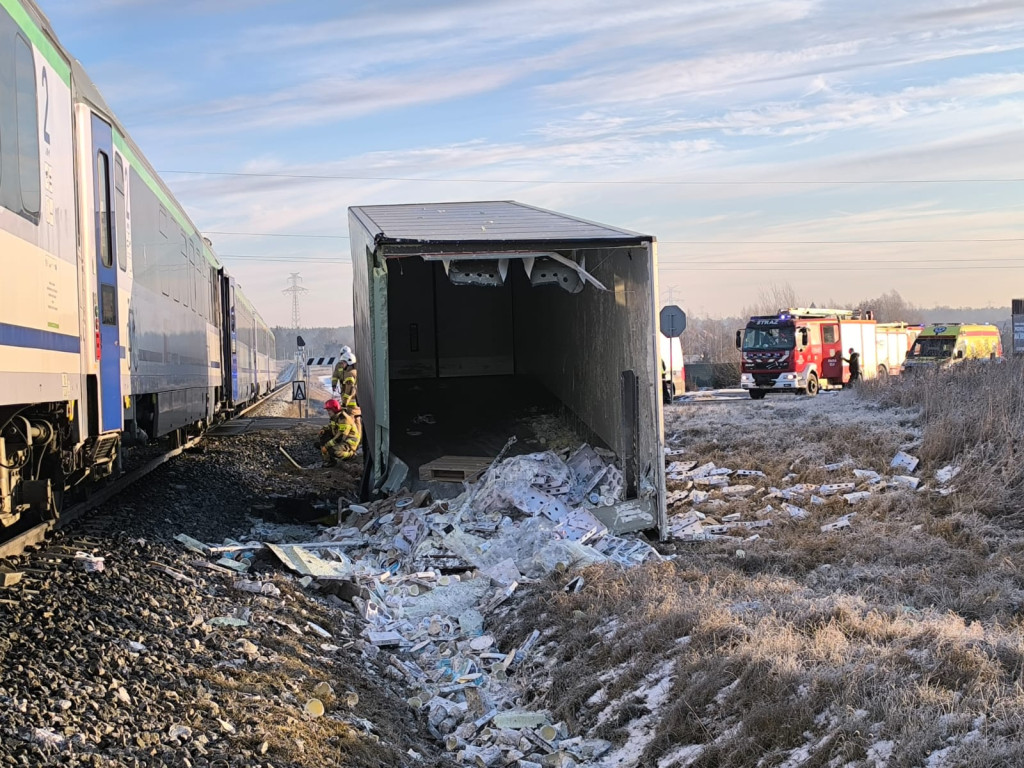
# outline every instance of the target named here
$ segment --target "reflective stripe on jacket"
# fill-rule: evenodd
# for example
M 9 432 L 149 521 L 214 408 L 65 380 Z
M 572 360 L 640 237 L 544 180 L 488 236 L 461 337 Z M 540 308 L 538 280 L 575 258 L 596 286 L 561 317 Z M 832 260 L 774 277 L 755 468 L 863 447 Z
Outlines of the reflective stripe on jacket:
M 331 417 L 330 426 L 332 437 L 325 445 L 329 448 L 337 446 L 354 454 L 359 445 L 361 438 L 361 427 L 358 419 L 346 411 L 341 411 Z
M 356 406 L 357 390 L 357 374 L 355 366 L 350 366 L 345 370 L 341 385 L 341 394 L 339 397 L 340 406 L 344 409 Z

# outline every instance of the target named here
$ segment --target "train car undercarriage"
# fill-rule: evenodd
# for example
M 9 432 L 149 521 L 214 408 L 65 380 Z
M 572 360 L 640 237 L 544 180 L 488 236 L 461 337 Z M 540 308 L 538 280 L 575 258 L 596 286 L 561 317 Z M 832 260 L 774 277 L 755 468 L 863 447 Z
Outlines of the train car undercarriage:
M 72 411 L 67 403 L 53 403 L 0 409 L 0 529 L 8 528 L 28 518 L 32 523 L 55 519 L 59 514 L 67 494 L 88 478 L 98 480 L 113 474 L 120 454 L 120 435 L 116 433 L 97 436 L 79 444 Z

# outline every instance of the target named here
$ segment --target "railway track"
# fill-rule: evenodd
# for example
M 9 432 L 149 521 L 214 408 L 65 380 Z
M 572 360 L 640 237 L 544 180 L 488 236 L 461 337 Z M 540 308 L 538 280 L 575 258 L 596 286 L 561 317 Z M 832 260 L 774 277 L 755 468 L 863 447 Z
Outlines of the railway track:
M 185 451 L 195 447 L 201 442 L 205 432 L 182 443 L 138 466 L 96 489 L 88 498 L 63 510 L 57 519 L 41 522 L 11 537 L 0 542 L 0 561 L 23 554 L 28 548 L 42 544 L 54 531 L 58 531 L 107 501 L 159 467 Z M 290 381 L 278 386 L 227 421 L 243 418 L 290 388 Z

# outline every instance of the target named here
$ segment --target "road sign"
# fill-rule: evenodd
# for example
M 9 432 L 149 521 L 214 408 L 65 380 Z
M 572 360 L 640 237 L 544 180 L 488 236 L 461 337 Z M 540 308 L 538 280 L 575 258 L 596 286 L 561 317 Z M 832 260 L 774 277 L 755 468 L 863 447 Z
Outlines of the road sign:
M 306 394 L 306 382 L 303 380 L 294 380 L 292 383 L 292 401 L 304 401 L 307 399 Z
M 659 316 L 661 333 L 668 338 L 674 338 L 680 336 L 686 328 L 686 316 L 684 311 L 679 307 L 675 305 L 669 305 L 662 308 Z

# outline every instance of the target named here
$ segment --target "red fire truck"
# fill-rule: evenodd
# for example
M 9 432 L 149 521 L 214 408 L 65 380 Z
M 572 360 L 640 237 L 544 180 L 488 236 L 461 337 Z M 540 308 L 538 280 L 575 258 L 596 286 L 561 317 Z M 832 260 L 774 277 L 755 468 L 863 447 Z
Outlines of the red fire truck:
M 859 353 L 861 374 L 864 379 L 900 374 L 909 347 L 920 332 L 920 327 L 900 323 L 878 324 L 870 311 L 794 308 L 781 310 L 777 315 L 752 317 L 744 330 L 737 331 L 736 343 L 741 352 L 741 387 L 749 391 L 752 399 L 760 399 L 770 392 L 787 392 L 814 395 L 821 389 L 840 388 L 849 382 L 848 350 L 852 348 Z

